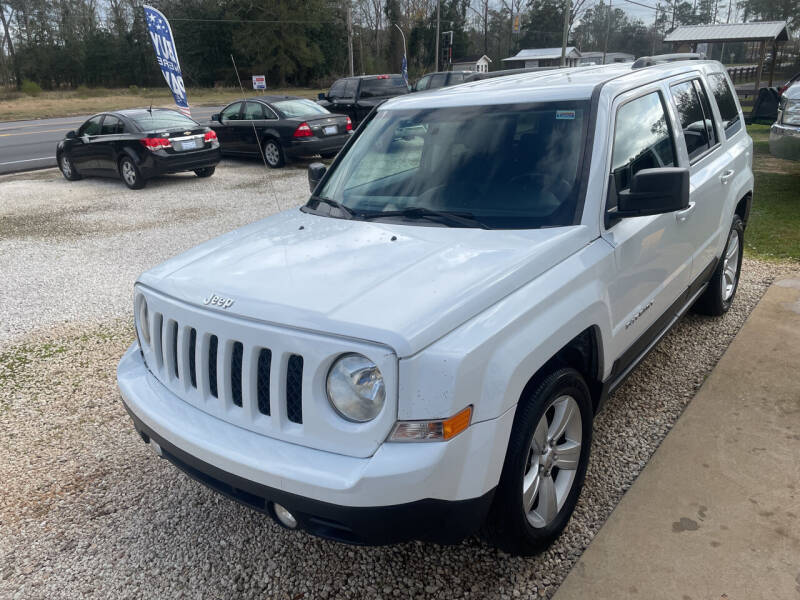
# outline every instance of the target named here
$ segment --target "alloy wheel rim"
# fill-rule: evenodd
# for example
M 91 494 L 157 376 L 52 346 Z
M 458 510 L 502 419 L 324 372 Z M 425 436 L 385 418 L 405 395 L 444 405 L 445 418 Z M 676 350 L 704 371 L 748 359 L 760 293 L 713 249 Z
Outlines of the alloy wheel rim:
M 564 395 L 555 399 L 545 411 L 534 429 L 524 468 L 522 487 L 522 500 L 528 523 L 535 528 L 547 527 L 554 520 L 565 503 L 574 483 L 581 456 L 582 432 L 582 419 L 577 401 L 572 396 Z
M 265 149 L 264 149 L 267 160 L 270 165 L 276 165 L 279 160 L 279 152 L 277 146 L 272 142 L 270 142 L 265 145 Z
M 723 268 L 721 282 L 721 289 L 723 301 L 727 302 L 733 295 L 736 285 L 738 276 L 739 256 L 739 237 L 738 232 L 734 230 L 730 234 L 723 261 Z
M 64 155 L 61 159 L 61 163 L 62 171 L 66 176 L 71 176 L 71 165 L 68 158 Z
M 134 184 L 136 179 L 136 174 L 132 164 L 128 161 L 124 161 L 122 165 L 123 176 L 125 180 L 128 184 Z

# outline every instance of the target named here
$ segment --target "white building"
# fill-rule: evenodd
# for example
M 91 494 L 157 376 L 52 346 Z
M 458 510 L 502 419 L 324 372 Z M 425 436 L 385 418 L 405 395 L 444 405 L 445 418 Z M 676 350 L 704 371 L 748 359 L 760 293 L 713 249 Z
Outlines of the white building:
M 550 48 L 524 49 L 519 51 L 515 56 L 503 59 L 504 64 L 504 68 L 510 69 L 517 68 L 527 68 L 560 66 L 562 47 Z M 577 66 L 578 62 L 582 55 L 573 45 L 566 48 L 566 66 Z
M 452 71 L 462 71 L 485 72 L 489 72 L 489 65 L 492 61 L 487 55 L 481 55 L 480 56 L 466 57 L 458 59 L 453 61 L 452 66 Z
M 587 52 L 582 52 L 578 64 L 582 65 L 594 63 L 598 65 L 603 64 L 634 62 L 635 56 L 632 54 L 620 52 L 607 52 L 605 58 L 605 63 L 603 60 L 603 51 L 589 51 Z

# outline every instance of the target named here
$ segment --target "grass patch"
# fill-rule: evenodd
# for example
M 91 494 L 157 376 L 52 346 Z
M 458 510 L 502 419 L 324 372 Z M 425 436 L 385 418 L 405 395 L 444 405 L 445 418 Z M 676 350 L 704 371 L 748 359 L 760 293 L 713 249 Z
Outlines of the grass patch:
M 747 127 L 754 143 L 754 199 L 745 239 L 745 248 L 748 255 L 763 259 L 800 261 L 800 162 L 784 160 L 773 157 L 769 152 L 769 125 L 754 124 Z
M 36 98 L 5 91 L 0 95 L 0 113 L 3 121 L 23 120 L 84 115 L 104 111 L 150 106 L 174 108 L 174 102 L 170 91 L 167 87 L 151 88 L 141 88 L 134 86 L 122 89 L 92 88 L 81 86 L 75 90 L 42 91 Z M 222 105 L 241 98 L 241 91 L 237 88 L 200 88 L 188 90 L 189 106 Z M 321 90 L 301 88 L 267 89 L 266 94 L 286 94 L 315 99 Z M 257 95 L 254 90 L 245 89 L 245 96 L 250 97 Z

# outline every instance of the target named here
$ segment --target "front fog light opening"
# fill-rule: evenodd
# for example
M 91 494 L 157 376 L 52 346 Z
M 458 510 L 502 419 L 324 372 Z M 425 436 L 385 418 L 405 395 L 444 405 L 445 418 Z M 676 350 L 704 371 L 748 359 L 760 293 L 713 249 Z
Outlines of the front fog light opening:
M 280 524 L 289 529 L 296 529 L 298 524 L 297 520 L 291 512 L 279 503 L 273 503 L 273 511 L 277 520 L 278 520 Z

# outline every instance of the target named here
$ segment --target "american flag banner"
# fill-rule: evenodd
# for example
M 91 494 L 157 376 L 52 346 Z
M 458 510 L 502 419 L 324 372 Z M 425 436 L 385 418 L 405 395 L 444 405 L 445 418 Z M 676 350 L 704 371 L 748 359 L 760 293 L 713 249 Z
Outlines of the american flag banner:
M 190 117 L 188 100 L 171 28 L 167 19 L 160 11 L 148 5 L 144 5 L 145 17 L 146 22 L 156 55 L 158 64 L 167 83 L 172 92 L 179 111 Z

